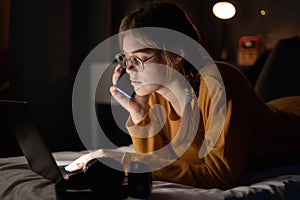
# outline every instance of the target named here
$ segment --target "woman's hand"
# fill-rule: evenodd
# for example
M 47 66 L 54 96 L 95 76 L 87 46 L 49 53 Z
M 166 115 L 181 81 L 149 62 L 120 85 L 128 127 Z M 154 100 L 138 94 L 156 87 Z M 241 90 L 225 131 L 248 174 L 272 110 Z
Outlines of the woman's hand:
M 95 158 L 109 157 L 119 162 L 121 162 L 121 160 L 125 152 L 115 149 L 100 149 L 83 155 L 71 163 L 67 166 L 65 168 L 66 171 L 73 172 L 84 168 L 89 161 Z
M 148 111 L 149 109 L 148 101 L 149 95 L 144 96 L 140 96 L 136 94 L 133 97 L 129 98 L 121 92 L 118 89 L 116 84 L 114 84 L 114 85 L 110 87 L 110 91 L 112 95 L 116 100 L 118 102 L 130 113 L 132 124 L 128 124 L 131 125 L 136 124 L 140 122 Z M 112 83 L 116 83 L 116 79 L 118 79 L 121 73 L 121 66 L 118 64 L 112 77 Z

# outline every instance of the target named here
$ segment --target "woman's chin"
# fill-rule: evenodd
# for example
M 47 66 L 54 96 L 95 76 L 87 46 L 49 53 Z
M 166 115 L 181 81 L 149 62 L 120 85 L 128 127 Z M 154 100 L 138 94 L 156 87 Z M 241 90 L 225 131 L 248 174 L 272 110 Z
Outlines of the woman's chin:
M 135 93 L 139 96 L 145 96 L 150 94 L 151 92 L 142 88 L 135 88 Z
M 151 94 L 151 93 L 156 91 L 161 88 L 161 86 L 156 84 L 146 84 L 142 85 L 143 84 L 139 85 L 134 85 L 134 89 L 136 94 L 140 96 L 145 96 Z

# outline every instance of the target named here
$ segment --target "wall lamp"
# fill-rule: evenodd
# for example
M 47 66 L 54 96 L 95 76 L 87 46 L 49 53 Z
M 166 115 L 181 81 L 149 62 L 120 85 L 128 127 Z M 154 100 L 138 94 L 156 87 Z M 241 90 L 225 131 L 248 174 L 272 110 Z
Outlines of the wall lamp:
M 236 9 L 234 5 L 232 3 L 223 1 L 215 4 L 214 5 L 212 9 L 213 10 L 213 14 L 217 17 L 221 19 L 229 19 L 233 17 L 236 13 Z
M 222 60 L 227 60 L 228 54 L 226 40 L 227 36 L 226 23 L 225 21 L 234 17 L 236 13 L 236 9 L 234 5 L 232 3 L 224 1 L 219 2 L 215 3 L 212 9 L 213 13 L 217 18 L 221 19 L 222 31 L 221 35 L 222 43 L 222 48 L 221 52 L 220 57 Z

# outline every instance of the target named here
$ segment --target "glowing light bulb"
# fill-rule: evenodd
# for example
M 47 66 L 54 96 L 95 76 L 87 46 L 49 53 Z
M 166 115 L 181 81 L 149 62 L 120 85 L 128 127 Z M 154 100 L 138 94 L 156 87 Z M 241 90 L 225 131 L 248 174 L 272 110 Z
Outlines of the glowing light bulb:
M 263 17 L 264 16 L 268 13 L 265 12 L 267 11 L 263 9 L 261 11 L 260 9 L 260 13 Z
M 233 4 L 223 1 L 225 2 L 219 2 L 214 5 L 212 9 L 215 16 L 221 19 L 228 19 L 232 18 L 235 15 L 236 11 L 236 10 Z

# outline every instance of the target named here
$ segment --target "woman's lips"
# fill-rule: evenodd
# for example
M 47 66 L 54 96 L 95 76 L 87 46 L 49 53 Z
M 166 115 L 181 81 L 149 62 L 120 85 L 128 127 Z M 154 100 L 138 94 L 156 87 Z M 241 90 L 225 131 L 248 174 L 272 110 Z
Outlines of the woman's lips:
M 136 80 L 130 79 L 132 85 L 133 84 L 138 84 L 142 82 Z

